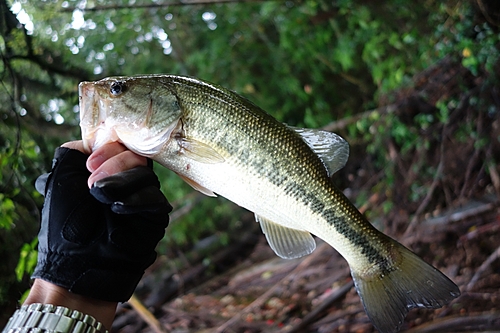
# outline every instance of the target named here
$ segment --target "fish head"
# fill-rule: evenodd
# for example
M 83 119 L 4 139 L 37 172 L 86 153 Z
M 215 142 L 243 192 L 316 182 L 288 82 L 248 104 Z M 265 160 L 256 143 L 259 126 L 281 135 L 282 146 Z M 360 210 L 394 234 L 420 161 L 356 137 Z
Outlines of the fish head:
M 136 153 L 146 156 L 154 156 L 169 139 L 181 116 L 181 108 L 177 97 L 164 80 L 159 76 L 137 76 L 135 77 L 111 77 L 93 82 L 81 82 L 79 86 L 80 124 L 84 148 L 88 153 L 109 142 L 120 142 Z

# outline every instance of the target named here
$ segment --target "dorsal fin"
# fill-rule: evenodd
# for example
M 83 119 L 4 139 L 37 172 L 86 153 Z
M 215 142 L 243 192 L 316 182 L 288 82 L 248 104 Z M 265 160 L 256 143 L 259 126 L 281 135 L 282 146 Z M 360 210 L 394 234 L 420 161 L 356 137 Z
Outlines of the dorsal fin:
M 296 132 L 297 132 L 308 145 L 320 158 L 323 162 L 330 176 L 340 169 L 346 164 L 349 154 L 349 145 L 344 139 L 335 133 L 314 129 L 290 127 Z

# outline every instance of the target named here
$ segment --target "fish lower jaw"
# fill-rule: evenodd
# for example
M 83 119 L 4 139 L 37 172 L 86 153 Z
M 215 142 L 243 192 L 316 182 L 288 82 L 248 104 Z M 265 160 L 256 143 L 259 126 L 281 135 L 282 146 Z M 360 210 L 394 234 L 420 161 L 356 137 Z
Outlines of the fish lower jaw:
M 98 128 L 90 133 L 87 133 L 84 137 L 82 134 L 85 149 L 90 151 L 94 151 L 98 148 L 108 143 L 115 142 L 120 142 L 119 138 L 115 131 L 107 128 Z

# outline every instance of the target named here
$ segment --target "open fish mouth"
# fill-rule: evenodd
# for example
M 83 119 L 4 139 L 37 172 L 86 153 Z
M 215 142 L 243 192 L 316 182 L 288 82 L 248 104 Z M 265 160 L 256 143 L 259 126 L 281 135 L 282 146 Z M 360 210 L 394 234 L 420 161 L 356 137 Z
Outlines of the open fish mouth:
M 80 124 L 82 135 L 83 144 L 85 152 L 89 153 L 108 142 L 113 142 L 118 140 L 114 127 L 109 124 L 108 117 L 110 109 L 109 101 L 101 96 L 99 93 L 99 88 L 92 82 L 81 82 L 79 85 L 79 97 L 80 119 Z
M 80 125 L 82 133 L 82 137 L 84 148 L 87 153 L 91 152 L 95 142 L 96 137 L 95 132 L 99 122 L 100 113 L 97 109 L 97 105 L 95 97 L 95 88 L 91 82 L 81 82 L 79 85 L 79 98 L 80 120 Z

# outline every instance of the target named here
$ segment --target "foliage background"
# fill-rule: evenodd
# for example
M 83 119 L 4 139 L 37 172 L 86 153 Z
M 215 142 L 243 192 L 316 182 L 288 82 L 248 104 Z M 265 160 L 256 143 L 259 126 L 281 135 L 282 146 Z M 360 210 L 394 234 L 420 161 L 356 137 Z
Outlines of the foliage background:
M 156 73 L 167 73 L 196 76 L 232 89 L 248 98 L 280 120 L 295 126 L 318 127 L 327 126 L 344 119 L 353 120 L 338 130 L 353 146 L 353 153 L 366 159 L 354 158 L 354 163 L 373 162 L 380 175 L 365 192 L 350 189 L 358 206 L 364 205 L 371 193 L 381 193 L 380 212 L 376 209 L 369 213 L 375 217 L 393 210 L 401 201 L 415 211 L 428 190 L 439 165 L 413 164 L 416 173 L 430 175 L 424 180 L 415 179 L 410 195 L 400 199 L 396 187 L 398 165 L 388 149 L 388 143 L 394 143 L 403 159 L 426 154 L 437 141 L 422 134 L 427 128 L 446 123 L 463 101 L 458 93 L 445 93 L 436 97 L 431 90 L 420 92 L 417 102 L 430 106 L 431 112 L 418 112 L 405 116 L 388 110 L 398 106 L 407 91 L 418 86 L 416 75 L 437 64 L 456 64 L 464 71 L 455 73 L 464 77 L 456 89 L 461 93 L 467 92 L 472 81 L 476 90 L 465 100 L 474 108 L 475 116 L 463 120 L 458 129 L 451 134 L 457 140 L 472 140 L 480 148 L 491 142 L 498 146 L 500 135 L 485 134 L 476 126 L 477 118 L 498 119 L 500 101 L 498 88 L 499 60 L 499 10 L 493 1 L 424 1 L 412 2 L 401 0 L 358 1 L 348 0 L 326 1 L 206 1 L 202 4 L 184 5 L 177 1 L 93 0 L 0 0 L 0 79 L 0 168 L 0 305 L 10 309 L 28 287 L 29 273 L 34 263 L 39 212 L 43 199 L 34 188 L 35 179 L 50 168 L 54 148 L 63 142 L 79 138 L 77 84 L 84 80 L 96 80 L 105 76 Z M 232 231 L 237 229 L 241 211 L 222 199 L 202 199 L 168 171 L 157 169 L 162 180 L 163 190 L 178 209 L 168 233 L 159 248 L 163 255 L 171 255 L 214 233 L 220 236 L 220 242 L 228 242 Z M 498 157 L 485 149 L 480 156 L 485 167 L 498 165 Z M 356 173 L 340 172 L 336 182 L 345 189 Z

